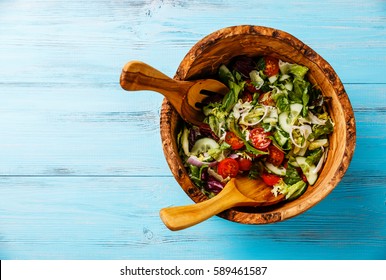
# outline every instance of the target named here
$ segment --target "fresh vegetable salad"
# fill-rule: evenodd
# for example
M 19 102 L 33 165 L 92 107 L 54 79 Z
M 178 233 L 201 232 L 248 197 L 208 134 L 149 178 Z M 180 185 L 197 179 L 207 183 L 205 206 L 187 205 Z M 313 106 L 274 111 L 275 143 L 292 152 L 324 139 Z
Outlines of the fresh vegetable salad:
M 220 65 L 218 72 L 218 79 L 227 85 L 230 90 L 225 96 L 211 96 L 202 108 L 206 118 L 200 127 L 185 124 L 178 136 L 179 150 L 191 179 L 208 197 L 218 194 L 232 177 L 241 176 L 259 177 L 267 184 L 271 186 L 274 195 L 283 194 L 287 200 L 292 200 L 302 195 L 309 185 L 313 185 L 316 181 L 327 156 L 329 143 L 328 137 L 333 131 L 334 125 L 328 113 L 326 104 L 328 101 L 317 88 L 306 79 L 307 67 L 282 61 L 270 56 L 254 57 L 235 57 L 229 65 Z

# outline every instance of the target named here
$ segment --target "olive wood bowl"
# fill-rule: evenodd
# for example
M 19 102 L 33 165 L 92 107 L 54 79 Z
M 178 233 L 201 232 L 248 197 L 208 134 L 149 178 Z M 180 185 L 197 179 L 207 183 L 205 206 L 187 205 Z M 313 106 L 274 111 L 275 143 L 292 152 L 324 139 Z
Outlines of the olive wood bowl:
M 339 183 L 347 170 L 355 149 L 356 133 L 354 114 L 348 97 L 341 81 L 329 63 L 308 46 L 290 34 L 273 28 L 258 26 L 243 25 L 223 28 L 208 35 L 195 44 L 182 60 L 176 72 L 174 79 L 181 80 L 189 80 L 206 78 L 215 76 L 220 65 L 228 63 L 233 57 L 241 55 L 253 56 L 264 55 L 270 55 L 285 61 L 302 65 L 309 68 L 307 77 L 312 84 L 319 87 L 324 96 L 331 98 L 329 105 L 329 113 L 335 125 L 334 131 L 330 137 L 330 145 L 327 159 L 317 181 L 313 186 L 309 186 L 306 192 L 298 199 L 268 207 L 232 208 L 217 215 L 233 222 L 248 224 L 264 224 L 282 221 L 303 213 L 324 199 Z M 178 132 L 183 121 L 168 101 L 164 99 L 161 110 L 160 130 L 164 153 L 168 164 L 177 182 L 189 197 L 196 203 L 203 201 L 208 199 L 190 179 L 179 156 L 176 141 Z

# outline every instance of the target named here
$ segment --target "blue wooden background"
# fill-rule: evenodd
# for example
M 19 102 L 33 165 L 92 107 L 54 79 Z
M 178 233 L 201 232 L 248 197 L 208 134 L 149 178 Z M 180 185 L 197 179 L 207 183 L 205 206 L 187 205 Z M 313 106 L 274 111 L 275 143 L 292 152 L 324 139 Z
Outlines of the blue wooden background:
M 0 259 L 386 259 L 386 1 L 378 0 L 358 1 L 333 0 L 321 1 L 295 0 L 267 1 L 195 0 L 189 1 L 167 0 L 0 0 Z M 330 62 L 342 80 L 354 108 L 357 127 L 357 142 L 356 151 L 348 172 L 336 189 L 324 200 L 306 213 L 284 222 L 272 225 L 255 226 L 238 224 L 214 217 L 204 223 L 183 231 L 170 232 L 157 216 L 160 209 L 167 206 L 192 203 L 173 178 L 164 158 L 159 132 L 159 119 L 162 96 L 152 92 L 124 92 L 118 84 L 122 67 L 129 60 L 143 60 L 172 77 L 186 52 L 202 37 L 220 28 L 241 24 L 264 25 L 287 31 L 302 40 Z

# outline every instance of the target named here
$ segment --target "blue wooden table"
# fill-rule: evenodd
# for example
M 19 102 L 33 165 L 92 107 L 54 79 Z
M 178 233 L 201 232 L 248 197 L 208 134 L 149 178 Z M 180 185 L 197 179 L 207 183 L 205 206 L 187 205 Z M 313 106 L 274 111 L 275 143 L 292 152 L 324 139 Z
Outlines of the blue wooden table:
M 320 1 L 240 1 L 112 0 L 0 0 L 0 259 L 386 259 L 386 2 L 381 0 L 357 1 L 334 0 Z M 178 232 L 170 232 L 161 221 L 158 214 L 160 209 L 167 206 L 189 204 L 190 200 L 175 181 L 164 158 L 159 132 L 159 119 L 162 96 L 152 92 L 125 93 L 118 84 L 122 66 L 129 60 L 143 60 L 172 77 L 187 51 L 202 37 L 223 27 L 241 24 L 270 26 L 291 33 L 315 50 L 333 66 L 343 82 L 355 112 L 357 131 L 356 151 L 347 173 L 336 189 L 323 201 L 302 215 L 277 224 L 257 226 L 238 224 L 216 217 L 194 227 Z

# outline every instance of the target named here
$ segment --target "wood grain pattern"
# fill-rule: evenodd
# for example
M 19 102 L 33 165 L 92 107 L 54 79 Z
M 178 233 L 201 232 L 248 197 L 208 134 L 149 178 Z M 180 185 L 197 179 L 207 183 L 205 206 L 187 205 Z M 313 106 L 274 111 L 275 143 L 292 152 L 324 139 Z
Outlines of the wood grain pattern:
M 222 191 L 214 197 L 201 202 L 188 205 L 164 208 L 160 210 L 160 216 L 165 225 L 171 230 L 181 230 L 198 224 L 208 219 L 229 209 L 239 207 L 256 207 L 276 205 L 280 203 L 284 200 L 284 195 L 274 196 L 271 191 L 272 187 L 266 184 L 261 180 L 252 179 L 247 177 L 237 177 L 231 179 L 224 187 Z M 230 219 L 228 220 L 237 221 L 236 219 Z
M 112 0 L 42 0 L 36 1 L 2 0 L 0 6 L 0 259 L 386 259 L 386 177 L 385 162 L 386 136 L 386 53 L 386 6 L 383 0 L 355 1 L 338 0 L 316 1 L 299 0 L 291 1 L 241 1 Z M 300 216 L 277 224 L 253 226 L 230 222 L 216 216 L 199 225 L 181 232 L 170 232 L 159 219 L 158 212 L 162 207 L 188 204 L 192 201 L 182 190 L 174 179 L 163 154 L 159 124 L 163 97 L 150 92 L 133 95 L 125 92 L 119 87 L 119 76 L 125 63 L 131 60 L 141 60 L 159 69 L 170 77 L 174 76 L 182 59 L 198 40 L 220 28 L 242 24 L 268 26 L 285 31 L 299 38 L 329 62 L 341 78 L 354 110 L 357 134 L 355 155 L 343 179 L 327 198 Z

